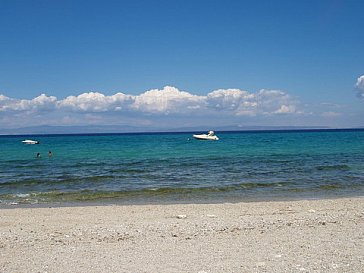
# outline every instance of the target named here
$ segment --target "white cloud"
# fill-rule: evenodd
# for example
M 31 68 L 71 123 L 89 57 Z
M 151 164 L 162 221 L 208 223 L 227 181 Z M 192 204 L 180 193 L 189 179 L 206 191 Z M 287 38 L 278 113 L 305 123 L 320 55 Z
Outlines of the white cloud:
M 0 102 L 3 101 L 9 100 L 9 98 L 1 94 L 0 95 Z
M 170 86 L 160 89 L 153 89 L 138 95 L 131 95 L 120 93 L 108 96 L 98 92 L 88 92 L 75 96 L 69 96 L 60 100 L 53 96 L 42 95 L 30 100 L 22 100 L 10 98 L 0 94 L 0 111 L 2 115 L 0 125 L 15 123 L 20 125 L 27 122 L 24 118 L 24 113 L 32 113 L 33 117 L 37 116 L 37 119 L 31 121 L 46 124 L 58 125 L 67 124 L 108 124 L 127 124 L 134 125 L 150 123 L 158 123 L 158 119 L 164 117 L 170 120 L 179 117 L 178 121 L 185 119 L 187 124 L 193 124 L 197 119 L 208 120 L 212 122 L 220 120 L 232 120 L 239 121 L 260 116 L 290 115 L 299 114 L 299 103 L 286 93 L 278 90 L 261 90 L 255 93 L 237 89 L 219 89 L 211 92 L 206 95 L 195 95 Z M 190 119 L 192 114 L 195 119 Z
M 205 111 L 214 112 L 218 113 L 222 111 L 225 113 L 239 116 L 248 114 L 252 115 L 267 114 L 272 115 L 286 113 L 296 113 L 297 102 L 288 95 L 282 91 L 272 90 L 262 90 L 257 93 L 250 93 L 246 91 L 238 89 L 219 89 L 211 92 L 204 96 L 194 95 L 185 91 L 181 91 L 174 87 L 167 86 L 162 89 L 153 89 L 136 96 L 119 93 L 109 96 L 96 92 L 83 93 L 77 96 L 69 96 L 64 99 L 60 100 L 53 96 L 48 96 L 43 94 L 31 100 L 16 100 L 0 94 L 0 111 L 45 111 L 43 110 L 54 111 L 65 110 L 77 112 L 106 112 L 125 111 L 137 113 L 160 114 L 170 114 L 177 113 L 181 114 Z
M 9 107 L 11 103 L 11 99 L 8 97 L 1 94 L 0 95 L 0 112 L 4 112 L 5 111 L 10 110 Z
M 137 111 L 153 113 L 162 113 L 166 114 L 173 113 L 181 113 L 195 110 L 203 107 L 203 97 L 191 94 L 187 92 L 181 91 L 174 87 L 166 86 L 162 90 L 156 89 L 150 90 L 145 92 L 138 96 L 134 96 L 134 102 L 131 106 L 131 108 Z
M 356 87 L 358 97 L 364 99 L 364 75 L 360 76 L 357 80 L 355 87 Z
M 243 90 L 235 89 L 220 89 L 212 92 L 207 95 L 207 104 L 209 108 L 219 111 L 225 111 L 230 112 L 236 115 L 256 115 L 257 111 L 257 106 L 256 95 Z
M 259 113 L 266 115 L 279 114 L 291 114 L 298 113 L 297 108 L 298 102 L 290 96 L 284 92 L 279 90 L 269 90 L 263 89 L 258 92 L 257 97 L 257 101 L 259 109 Z
M 31 100 L 20 100 L 9 98 L 3 95 L 0 95 L 0 111 L 15 111 L 19 112 L 24 111 L 34 112 L 49 111 L 53 110 L 56 104 L 57 100 L 57 98 L 53 96 L 48 96 L 44 94 L 41 94 L 41 95 Z
M 207 96 L 208 106 L 219 111 L 226 111 L 239 116 L 275 115 L 276 114 L 294 114 L 298 113 L 297 108 L 299 103 L 283 91 L 263 89 L 256 93 L 249 93 L 249 92 L 237 89 L 219 89 L 208 94 Z
M 281 105 L 281 107 L 273 113 L 281 114 L 284 114 L 295 113 L 296 109 L 294 105 Z
M 119 111 L 127 107 L 132 99 L 132 95 L 126 95 L 122 93 L 117 93 L 111 96 L 106 96 L 103 94 L 96 92 L 91 92 L 87 93 L 83 93 L 78 96 L 70 96 L 58 102 L 58 108 L 62 108 L 69 109 L 74 111 L 89 112 L 98 112 L 115 111 Z

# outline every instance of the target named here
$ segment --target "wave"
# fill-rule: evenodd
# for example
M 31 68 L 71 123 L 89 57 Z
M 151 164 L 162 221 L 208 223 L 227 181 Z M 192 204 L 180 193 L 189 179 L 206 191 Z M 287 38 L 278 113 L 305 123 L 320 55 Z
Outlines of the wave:
M 336 189 L 345 188 L 346 186 L 336 183 L 332 183 L 334 184 L 320 185 L 319 187 L 320 189 L 327 190 L 334 190 Z
M 350 166 L 346 165 L 320 165 L 322 166 L 318 166 L 317 165 L 316 170 L 323 171 L 328 171 L 341 170 L 345 171 L 350 170 Z
M 40 178 L 34 179 L 34 178 L 14 180 L 2 182 L 0 182 L 0 187 L 2 186 L 15 187 L 19 187 L 37 185 L 43 185 L 47 184 L 51 185 L 64 184 L 71 184 L 75 183 L 90 182 L 90 183 L 104 181 L 110 179 L 114 179 L 115 177 L 111 175 L 101 175 L 81 177 L 65 175 L 62 175 L 55 177 L 52 179 L 44 178 Z
M 282 186 L 291 183 L 285 182 L 280 183 L 243 183 L 218 187 L 213 186 L 211 187 L 190 187 L 182 188 L 184 187 L 176 188 L 169 187 L 153 188 L 147 188 L 135 190 L 109 191 L 85 190 L 78 190 L 70 191 L 72 190 L 65 191 L 59 190 L 40 192 L 21 193 L 11 194 L 4 194 L 0 195 L 0 199 L 5 200 L 15 200 L 25 202 L 60 202 L 83 201 L 88 201 L 119 198 L 120 199 L 126 198 L 143 197 L 147 198 L 152 197 L 159 197 L 177 195 L 181 196 L 199 194 L 220 193 L 245 190 L 253 190 L 259 188 L 269 188 L 282 187 Z
M 231 197 L 243 200 L 245 197 L 253 199 L 262 198 L 268 198 L 275 195 L 285 197 L 305 194 L 309 196 L 313 193 L 316 195 L 329 193 L 338 194 L 343 191 L 346 192 L 359 193 L 364 191 L 364 183 L 345 185 L 338 183 L 332 183 L 324 185 L 313 185 L 310 187 L 301 187 L 295 183 L 285 182 L 275 182 L 273 183 L 243 183 L 218 187 L 182 187 L 178 188 L 168 187 L 159 187 L 128 190 L 94 190 L 82 189 L 53 190 L 38 192 L 38 191 L 19 193 L 14 193 L 0 194 L 0 203 L 8 203 L 12 202 L 28 204 L 37 203 L 46 203 L 99 202 L 124 202 L 131 203 L 134 201 L 140 202 L 157 201 L 177 201 L 190 200 L 193 202 L 209 199 L 210 200 L 217 200 L 220 198 L 227 198 Z

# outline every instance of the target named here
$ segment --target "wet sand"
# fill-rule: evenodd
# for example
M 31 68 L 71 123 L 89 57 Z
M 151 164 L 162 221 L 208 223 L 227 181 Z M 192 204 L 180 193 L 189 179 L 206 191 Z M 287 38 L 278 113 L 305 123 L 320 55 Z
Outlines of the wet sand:
M 364 197 L 351 198 L 275 202 L 265 202 L 209 204 L 99 206 L 40 208 L 22 208 L 0 209 L 0 272 L 148 272 L 194 272 L 198 273 L 219 272 L 364 272 Z

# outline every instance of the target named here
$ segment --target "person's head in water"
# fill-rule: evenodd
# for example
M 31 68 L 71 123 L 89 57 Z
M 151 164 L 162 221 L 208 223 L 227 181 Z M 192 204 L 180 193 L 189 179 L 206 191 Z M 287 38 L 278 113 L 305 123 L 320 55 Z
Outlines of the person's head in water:
M 40 158 L 41 157 L 39 151 L 36 156 L 38 158 Z
M 48 153 L 49 158 L 50 157 L 52 157 L 52 152 L 50 150 Z

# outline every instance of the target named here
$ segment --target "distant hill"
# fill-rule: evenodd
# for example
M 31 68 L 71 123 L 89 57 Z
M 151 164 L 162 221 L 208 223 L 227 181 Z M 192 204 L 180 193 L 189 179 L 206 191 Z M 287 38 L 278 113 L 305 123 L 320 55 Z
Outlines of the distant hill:
M 273 130 L 293 130 L 326 129 L 332 129 L 328 127 L 290 126 L 218 126 L 213 128 L 204 126 L 198 127 L 185 127 L 167 128 L 143 127 L 125 126 L 103 125 L 97 126 L 92 125 L 88 126 L 39 126 L 10 129 L 0 129 L 0 135 L 22 135 L 45 134 L 75 134 L 120 133 L 156 132 L 204 132 L 209 130 L 222 131 L 250 131 Z
M 137 127 L 127 126 L 111 126 L 107 125 L 105 126 L 40 126 L 26 127 L 11 129 L 0 129 L 0 134 L 5 135 L 17 135 L 38 134 L 71 134 L 104 133 L 113 133 L 136 132 L 141 132 Z

